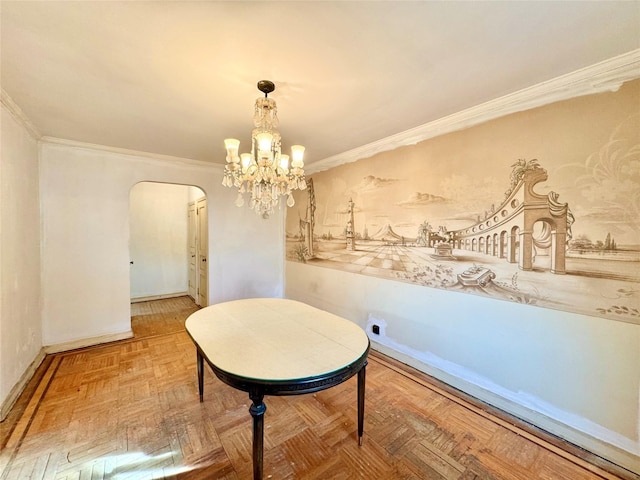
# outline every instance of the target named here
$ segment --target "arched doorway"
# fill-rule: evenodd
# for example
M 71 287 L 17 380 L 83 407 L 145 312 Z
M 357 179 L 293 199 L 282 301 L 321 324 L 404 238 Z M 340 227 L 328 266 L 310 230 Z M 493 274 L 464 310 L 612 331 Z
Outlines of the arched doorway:
M 152 182 L 141 182 L 131 187 L 129 201 L 129 212 L 130 234 L 129 242 L 130 262 L 130 290 L 131 302 L 137 302 L 190 295 L 199 306 L 207 306 L 207 256 L 206 195 L 200 187 Z M 197 212 L 191 217 L 189 211 L 191 203 L 199 209 L 205 208 L 202 222 L 198 222 Z

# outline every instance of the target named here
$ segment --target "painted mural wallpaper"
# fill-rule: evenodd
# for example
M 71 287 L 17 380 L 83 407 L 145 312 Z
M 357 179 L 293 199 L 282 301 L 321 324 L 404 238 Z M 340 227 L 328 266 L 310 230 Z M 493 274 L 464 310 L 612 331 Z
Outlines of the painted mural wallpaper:
M 308 179 L 308 189 L 297 193 L 295 206 L 288 209 L 286 222 L 287 260 L 420 285 L 640 324 L 640 80 L 626 84 L 617 92 L 582 97 L 507 116 L 480 125 L 313 174 Z

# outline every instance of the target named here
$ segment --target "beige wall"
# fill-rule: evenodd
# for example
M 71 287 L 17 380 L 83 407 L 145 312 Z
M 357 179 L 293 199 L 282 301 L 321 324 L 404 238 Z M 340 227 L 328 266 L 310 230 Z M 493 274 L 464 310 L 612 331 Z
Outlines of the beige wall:
M 76 341 L 89 341 L 106 336 L 125 335 L 130 331 L 129 197 L 131 188 L 140 181 L 162 182 L 196 186 L 205 191 L 208 201 L 209 255 L 209 303 L 254 296 L 281 297 L 283 284 L 282 239 L 283 217 L 276 215 L 265 221 L 247 208 L 241 209 L 234 206 L 235 195 L 233 191 L 222 186 L 222 169 L 203 162 L 177 162 L 116 153 L 106 150 L 48 143 L 41 145 L 41 168 L 42 226 L 43 338 L 45 346 L 63 346 Z
M 387 227 L 410 243 L 415 239 L 420 225 L 427 220 L 436 233 L 444 225 L 449 231 L 470 227 L 494 208 L 498 211 L 510 186 L 512 167 L 519 159 L 536 160 L 548 173 L 548 180 L 535 185 L 535 192 L 545 197 L 551 192 L 558 193 L 558 202 L 567 204 L 574 219 L 570 229 L 574 240 L 585 236 L 594 243 L 605 241 L 609 234 L 622 249 L 633 248 L 633 252 L 599 252 L 595 261 L 586 260 L 589 255 L 572 250 L 566 252 L 568 276 L 530 274 L 507 266 L 504 261 L 488 264 L 497 276 L 493 282 L 510 288 L 516 273 L 518 291 L 506 292 L 500 298 L 510 297 L 535 305 L 640 324 L 640 295 L 618 294 L 640 289 L 640 221 L 639 180 L 637 170 L 640 145 L 640 80 L 625 84 L 618 92 L 576 98 L 508 116 L 468 129 L 434 138 L 416 145 L 403 147 L 312 175 L 315 188 L 315 235 L 342 236 L 347 220 L 346 210 L 350 199 L 354 200 L 354 227 L 358 235 L 366 229 L 371 237 Z M 288 258 L 293 259 L 300 218 L 306 218 L 307 201 L 304 192 L 296 196 L 296 205 L 287 216 Z M 450 277 L 483 260 L 468 255 L 469 261 L 443 264 L 454 267 Z M 534 271 L 549 269 L 550 253 L 539 248 Z M 394 278 L 410 282 L 424 282 L 424 277 L 413 280 L 412 272 L 403 272 Z M 356 271 L 357 265 L 323 262 L 325 266 Z M 362 268 L 366 274 L 386 276 L 386 271 Z M 322 256 L 318 254 L 313 262 L 319 264 Z
M 41 294 L 40 273 L 40 221 L 38 147 L 37 142 L 19 120 L 15 118 L 3 104 L 1 113 L 0 192 L 0 404 L 2 408 L 0 419 L 4 416 L 32 370 L 42 358 Z
M 473 257 L 464 268 L 484 260 L 497 274 L 495 281 L 509 284 L 516 273 L 519 288 L 538 292 L 535 303 L 518 302 L 480 291 L 426 287 L 379 268 L 363 268 L 366 243 L 361 243 L 360 252 L 348 253 L 343 246 L 318 243 L 316 256 L 301 264 L 290 250 L 299 240 L 293 237 L 299 230 L 299 218 L 305 218 L 306 197 L 298 196 L 287 216 L 288 248 L 285 295 L 347 317 L 367 330 L 375 348 L 418 367 L 470 393 L 625 466 L 640 470 L 640 324 L 632 309 L 640 306 L 639 262 L 619 264 L 632 278 L 622 279 L 579 274 L 555 275 L 544 269 L 526 272 L 503 260 Z M 355 231 L 361 232 L 366 224 L 369 234 L 389 223 L 398 234 L 412 237 L 423 220 L 457 229 L 469 224 L 495 201 L 498 205 L 509 186 L 510 167 L 520 158 L 537 159 L 548 172 L 548 180 L 535 188 L 540 195 L 556 191 L 576 216 L 572 234 L 604 239 L 610 230 L 619 244 L 640 244 L 637 195 L 640 190 L 638 171 L 640 81 L 625 84 L 618 92 L 581 97 L 522 112 L 314 174 L 316 236 L 331 231 L 334 238 L 341 236 L 347 220 L 347 201 L 354 198 Z M 626 313 L 602 312 L 597 309 L 619 303 L 628 307 Z M 428 258 L 427 249 L 398 249 L 398 255 L 418 253 Z M 438 262 L 455 272 L 464 260 Z M 371 333 L 373 323 L 383 326 L 380 336 Z M 419 204 L 424 194 L 431 194 L 436 201 Z M 469 252 L 454 252 L 462 258 Z

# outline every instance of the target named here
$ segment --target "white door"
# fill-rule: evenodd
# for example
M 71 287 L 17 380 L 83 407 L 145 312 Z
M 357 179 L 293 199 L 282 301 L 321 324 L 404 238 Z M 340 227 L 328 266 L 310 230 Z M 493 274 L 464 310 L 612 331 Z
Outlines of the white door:
M 208 306 L 208 266 L 207 262 L 208 252 L 207 207 L 206 197 L 196 200 L 197 224 L 197 242 L 198 276 L 198 297 L 196 303 L 202 307 Z
M 196 302 L 198 301 L 197 294 L 198 275 L 197 250 L 197 221 L 196 206 L 195 202 L 190 202 L 188 205 L 188 295 Z

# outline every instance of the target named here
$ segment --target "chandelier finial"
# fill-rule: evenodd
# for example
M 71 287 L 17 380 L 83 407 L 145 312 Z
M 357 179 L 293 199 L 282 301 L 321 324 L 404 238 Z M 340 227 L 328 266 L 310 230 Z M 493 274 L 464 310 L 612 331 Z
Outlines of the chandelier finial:
M 251 153 L 238 154 L 240 141 L 233 139 L 225 139 L 225 147 L 227 152 L 225 169 L 222 184 L 228 187 L 236 187 L 239 191 L 236 205 L 241 206 L 244 202 L 242 195 L 246 192 L 251 195 L 250 207 L 265 218 L 274 212 L 275 206 L 279 206 L 281 196 L 287 196 L 287 206 L 294 206 L 292 190 L 307 188 L 303 166 L 304 147 L 300 145 L 292 146 L 291 164 L 289 161 L 289 156 L 281 153 L 281 138 L 277 128 L 278 123 L 276 103 L 273 99 L 268 98 L 268 94 L 275 90 L 274 82 L 262 80 L 257 83 L 258 90 L 265 94 L 264 98 L 258 98 L 255 104 L 254 123 L 255 127 L 252 133 L 252 142 Z

